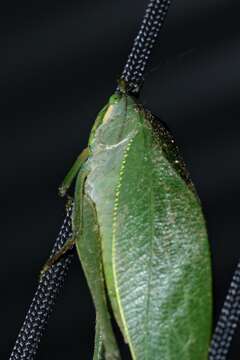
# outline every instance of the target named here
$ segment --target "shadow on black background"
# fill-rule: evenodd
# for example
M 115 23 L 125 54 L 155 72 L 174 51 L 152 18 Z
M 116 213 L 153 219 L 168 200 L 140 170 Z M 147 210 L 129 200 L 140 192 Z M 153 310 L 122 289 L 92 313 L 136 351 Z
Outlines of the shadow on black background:
M 64 216 L 64 202 L 57 197 L 57 187 L 75 158 L 86 145 L 89 132 L 95 117 L 115 88 L 117 78 L 120 74 L 143 14 L 146 1 L 93 1 L 10 1 L 1 6 L 0 36 L 1 42 L 0 73 L 1 101 L 0 113 L 1 119 L 1 271 L 1 352 L 4 359 L 8 357 L 33 295 L 41 267 L 48 255 Z M 227 288 L 240 253 L 239 233 L 240 171 L 239 153 L 240 112 L 239 108 L 240 92 L 240 30 L 239 19 L 240 3 L 228 0 L 185 0 L 172 2 L 169 14 L 153 55 L 142 94 L 142 102 L 169 125 L 181 149 L 199 193 L 207 220 L 213 255 L 215 305 L 215 322 L 219 313 Z M 50 320 L 47 335 L 43 338 L 38 359 L 74 359 L 79 356 L 83 359 L 91 359 L 94 323 L 94 313 L 92 303 L 78 261 L 75 260 L 66 285 Z M 230 360 L 238 359 L 240 330 L 234 340 Z

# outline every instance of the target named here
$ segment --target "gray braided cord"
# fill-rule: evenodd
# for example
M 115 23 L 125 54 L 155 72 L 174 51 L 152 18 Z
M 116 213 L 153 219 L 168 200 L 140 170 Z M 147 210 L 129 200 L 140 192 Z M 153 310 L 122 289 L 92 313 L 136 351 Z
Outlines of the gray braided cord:
M 37 352 L 39 344 L 47 323 L 49 316 L 52 311 L 57 297 L 64 283 L 73 256 L 69 253 L 66 257 L 52 267 L 43 277 L 39 284 L 28 312 L 13 349 L 10 360 L 33 360 Z M 140 29 L 134 43 L 121 77 L 128 85 L 128 91 L 133 94 L 137 95 L 144 80 L 144 73 L 153 47 L 160 29 L 164 22 L 171 0 L 150 0 L 147 7 Z M 239 262 L 232 281 L 212 339 L 211 346 L 209 352 L 209 360 L 226 360 L 231 342 L 240 317 L 240 262 Z M 71 208 L 68 208 L 65 219 L 52 251 L 52 255 L 60 248 L 71 235 Z
M 144 80 L 143 76 L 153 47 L 156 41 L 159 31 L 163 24 L 166 17 L 171 0 L 150 0 L 147 7 L 140 29 L 137 36 L 134 41 L 133 46 L 122 74 L 121 78 L 125 80 L 128 85 L 128 91 L 134 94 L 138 94 L 141 86 Z
M 211 345 L 209 353 L 209 360 L 226 360 L 234 334 L 240 319 L 240 260 L 239 262 L 233 276 L 226 298 L 218 321 L 212 338 Z
M 39 284 L 33 300 L 21 329 L 17 338 L 10 360 L 33 360 L 37 352 L 39 344 L 47 323 L 49 316 L 52 311 L 58 294 L 62 287 L 70 264 L 72 259 L 72 255 L 68 255 L 52 267 L 44 276 L 42 280 Z M 121 77 L 128 85 L 128 90 L 134 93 L 138 93 L 143 81 L 143 75 L 153 47 L 160 29 L 162 26 L 171 0 L 150 0 L 147 7 L 138 35 L 135 39 L 134 44 Z M 52 254 L 56 252 L 71 235 L 71 209 L 68 209 L 67 214 L 54 247 Z
M 49 317 L 53 309 L 57 297 L 64 284 L 68 269 L 74 255 L 70 254 L 68 256 L 50 268 L 43 276 L 38 286 L 24 322 L 18 336 L 10 358 L 10 360 L 32 360 L 36 355 L 41 338 Z M 71 235 L 71 207 L 69 207 L 64 221 L 53 248 L 51 255 L 57 252 Z

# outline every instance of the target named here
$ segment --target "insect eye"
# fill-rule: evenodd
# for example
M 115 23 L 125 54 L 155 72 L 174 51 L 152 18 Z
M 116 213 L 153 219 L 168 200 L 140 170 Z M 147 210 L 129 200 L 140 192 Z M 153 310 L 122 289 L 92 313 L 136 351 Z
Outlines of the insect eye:
M 112 105 L 119 101 L 120 97 L 121 97 L 120 94 L 115 93 L 115 94 L 112 95 L 109 100 L 109 105 Z

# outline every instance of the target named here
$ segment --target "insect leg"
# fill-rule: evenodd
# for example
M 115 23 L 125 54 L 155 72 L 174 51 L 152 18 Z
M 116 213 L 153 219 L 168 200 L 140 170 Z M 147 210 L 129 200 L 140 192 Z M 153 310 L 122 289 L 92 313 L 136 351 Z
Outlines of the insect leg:
M 88 172 L 83 170 L 79 172 L 76 182 L 75 199 L 75 203 L 73 209 L 73 236 L 67 240 L 65 244 L 59 250 L 56 254 L 55 254 L 49 259 L 48 259 L 43 268 L 40 274 L 41 277 L 48 269 L 62 258 L 66 253 L 68 251 L 72 249 L 76 242 L 76 237 L 81 233 L 82 229 L 82 216 L 83 200 L 82 202 L 83 195 L 84 185 Z
M 69 238 L 63 246 L 55 255 L 48 259 L 43 268 L 41 271 L 40 276 L 42 276 L 45 272 L 49 270 L 49 268 L 59 261 L 66 253 L 67 252 L 72 249 L 75 244 L 75 239 L 73 238 Z
M 64 197 L 66 193 L 70 186 L 71 186 L 72 182 L 78 173 L 80 169 L 83 164 L 87 159 L 89 155 L 89 149 L 87 148 L 85 148 L 78 157 L 74 163 L 72 167 L 69 172 L 68 172 L 61 185 L 59 188 L 59 192 L 60 196 Z
M 104 360 L 104 348 L 103 343 L 102 332 L 100 326 L 100 322 L 97 314 L 96 319 L 95 334 L 94 347 L 94 351 L 93 360 Z
M 82 230 L 77 232 L 76 241 L 76 245 L 78 253 L 88 284 L 92 296 L 96 311 L 97 322 L 99 322 L 100 330 L 100 334 L 97 334 L 99 330 L 97 326 L 96 343 L 99 346 L 98 342 L 100 341 L 99 336 L 101 337 L 104 345 L 104 360 L 119 360 L 120 356 L 112 327 L 110 313 L 109 315 L 107 300 L 103 269 L 102 259 L 101 240 L 97 215 L 95 205 L 88 195 L 84 193 L 82 213 Z M 75 211 L 78 200 L 76 202 L 77 193 L 75 193 Z M 97 357 L 96 357 L 93 359 L 102 359 Z

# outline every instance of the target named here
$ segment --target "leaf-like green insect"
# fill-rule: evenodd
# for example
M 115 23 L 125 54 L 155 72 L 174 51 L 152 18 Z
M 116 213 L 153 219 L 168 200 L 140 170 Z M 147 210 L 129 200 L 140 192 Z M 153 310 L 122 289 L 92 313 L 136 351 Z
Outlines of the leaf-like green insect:
M 134 360 L 207 360 L 211 329 L 212 308 L 211 269 L 208 239 L 199 200 L 173 139 L 167 130 L 146 110 L 122 90 L 112 96 L 107 104 L 98 116 L 90 136 L 88 149 L 81 154 L 65 179 L 60 190 L 63 196 L 76 175 L 73 217 L 73 237 L 68 244 L 76 243 L 80 259 L 84 269 L 96 308 L 98 332 L 95 349 L 95 359 L 101 359 L 101 355 L 97 357 L 96 348 L 102 352 L 101 337 L 105 351 L 104 358 L 111 359 L 120 358 L 111 326 L 105 297 L 109 298 L 114 316 L 129 347 Z

